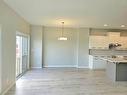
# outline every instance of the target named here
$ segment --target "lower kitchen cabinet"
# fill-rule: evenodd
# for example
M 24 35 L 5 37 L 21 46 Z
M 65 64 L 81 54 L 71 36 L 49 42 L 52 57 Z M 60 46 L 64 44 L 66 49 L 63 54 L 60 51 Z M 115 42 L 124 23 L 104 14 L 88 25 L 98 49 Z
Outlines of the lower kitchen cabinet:
M 106 57 L 108 56 L 102 56 L 98 55 L 100 56 L 96 55 L 98 56 L 90 55 L 89 56 L 89 68 L 92 69 L 106 69 L 106 65 L 107 61 L 101 59 Z

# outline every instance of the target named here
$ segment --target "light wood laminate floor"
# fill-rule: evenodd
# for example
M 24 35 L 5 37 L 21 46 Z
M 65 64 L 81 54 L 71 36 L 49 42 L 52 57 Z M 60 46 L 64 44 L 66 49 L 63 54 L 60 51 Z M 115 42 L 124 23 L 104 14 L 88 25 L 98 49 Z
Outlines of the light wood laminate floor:
M 17 81 L 16 86 L 15 86 L 5 95 L 127 95 L 127 82 L 118 82 L 114 83 L 107 79 L 105 71 L 101 70 L 96 70 L 94 71 L 86 69 L 67 68 L 46 68 L 44 69 L 37 69 L 28 71 L 24 76 Z

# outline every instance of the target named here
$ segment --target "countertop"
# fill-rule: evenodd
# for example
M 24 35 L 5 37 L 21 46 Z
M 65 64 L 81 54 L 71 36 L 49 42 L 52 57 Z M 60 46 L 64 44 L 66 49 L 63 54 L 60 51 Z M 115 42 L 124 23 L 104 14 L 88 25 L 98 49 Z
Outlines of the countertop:
M 127 49 L 89 49 L 89 50 L 102 51 L 127 51 Z
M 114 63 L 127 63 L 127 59 L 123 58 L 102 58 L 100 59 L 104 60 Z

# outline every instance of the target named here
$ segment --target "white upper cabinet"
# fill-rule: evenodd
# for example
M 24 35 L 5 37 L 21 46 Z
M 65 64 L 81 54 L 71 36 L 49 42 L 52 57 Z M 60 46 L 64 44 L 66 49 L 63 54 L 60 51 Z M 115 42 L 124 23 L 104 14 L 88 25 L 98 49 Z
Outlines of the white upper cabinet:
M 107 36 L 90 36 L 89 39 L 89 48 L 92 49 L 107 49 L 108 47 L 108 40 Z
M 120 37 L 120 32 L 109 32 L 107 33 L 109 37 Z
M 111 43 L 120 43 L 120 39 L 121 41 L 120 36 L 120 32 L 108 32 L 108 38 L 109 42 L 108 40 L 109 45 Z
M 121 32 L 107 32 L 107 35 L 90 35 L 89 40 L 89 48 L 92 49 L 108 49 L 108 45 L 111 43 L 118 43 L 122 45 L 123 46 L 117 47 L 120 49 L 127 49 L 127 36 L 121 36 Z

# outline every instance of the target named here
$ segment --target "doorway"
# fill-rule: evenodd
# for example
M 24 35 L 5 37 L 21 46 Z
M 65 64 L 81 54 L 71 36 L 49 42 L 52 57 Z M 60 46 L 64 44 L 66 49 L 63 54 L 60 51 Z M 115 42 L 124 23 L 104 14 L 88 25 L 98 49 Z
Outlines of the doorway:
M 20 77 L 21 76 L 28 70 L 29 64 L 29 48 L 28 50 L 29 43 L 28 45 L 29 41 L 28 36 L 21 35 L 17 34 L 19 35 L 16 35 L 16 78 Z

